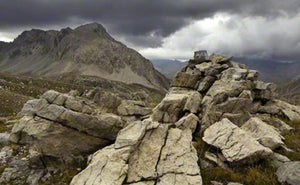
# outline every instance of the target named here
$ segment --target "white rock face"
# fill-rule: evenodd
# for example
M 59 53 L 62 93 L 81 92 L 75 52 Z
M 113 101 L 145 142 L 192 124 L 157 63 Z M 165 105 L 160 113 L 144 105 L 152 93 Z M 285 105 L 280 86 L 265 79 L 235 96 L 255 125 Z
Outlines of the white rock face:
M 126 162 L 129 156 L 131 148 L 127 147 L 119 149 L 114 149 L 114 145 L 110 145 L 92 155 L 90 160 L 89 165 L 86 169 L 74 177 L 69 185 L 81 185 L 85 184 L 94 185 L 109 185 L 107 184 L 116 185 L 122 185 L 127 173 L 128 168 L 128 164 Z
M 274 102 L 277 107 L 279 107 L 284 114 L 284 115 L 288 117 L 288 119 L 292 121 L 297 120 L 299 120 L 300 118 L 300 106 L 298 106 L 292 105 L 283 101 L 279 100 L 275 100 Z
M 183 111 L 183 109 L 189 96 L 189 92 L 187 91 L 180 91 L 176 93 L 171 93 L 167 94 L 165 98 L 162 101 L 153 111 L 152 119 L 155 121 L 157 121 L 167 123 L 176 122 L 179 118 Z
M 128 163 L 129 165 L 129 169 L 128 173 L 127 180 L 128 183 L 141 181 L 143 179 L 153 179 L 157 177 L 156 167 L 161 153 L 161 150 L 164 145 L 168 130 L 168 125 L 161 125 L 156 129 L 148 131 L 141 142 L 139 146 L 131 156 Z
M 159 176 L 163 176 L 164 174 L 168 174 L 172 173 L 177 174 L 196 175 L 200 175 L 200 171 L 199 167 L 197 163 L 198 160 L 197 153 L 192 144 L 192 132 L 190 129 L 182 130 L 177 128 L 173 128 L 169 130 L 168 135 L 165 146 L 163 148 L 161 153 L 160 160 L 157 167 L 157 171 Z
M 214 124 L 205 130 L 204 134 L 203 141 L 216 147 L 221 149 L 222 153 L 228 162 L 240 162 L 250 158 L 254 160 L 260 158 L 265 158 L 269 156 L 272 152 L 270 149 L 263 146 L 257 141 L 247 133 L 235 125 L 226 118 Z
M 142 122 L 140 121 L 133 122 L 119 132 L 118 136 L 115 143 L 115 148 L 121 148 L 127 146 L 134 146 L 140 139 L 141 141 L 141 137 L 143 137 L 146 131 L 146 129 L 149 123 L 150 122 L 146 120 Z
M 250 119 L 240 128 L 242 129 L 248 133 L 253 137 L 257 139 L 262 145 L 271 149 L 275 149 L 279 147 L 284 145 L 282 139 L 284 139 L 283 136 L 281 136 L 275 128 L 267 124 L 258 118 L 256 117 L 254 117 Z

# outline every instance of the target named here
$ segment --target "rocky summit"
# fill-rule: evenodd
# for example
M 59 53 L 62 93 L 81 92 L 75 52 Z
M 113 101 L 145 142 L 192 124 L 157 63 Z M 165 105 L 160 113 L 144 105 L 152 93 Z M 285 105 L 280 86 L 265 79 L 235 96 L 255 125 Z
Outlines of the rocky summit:
M 122 100 L 114 113 L 107 113 L 96 103 L 82 95 L 78 95 L 74 93 L 64 94 L 52 90 L 45 93 L 38 99 L 27 101 L 19 115 L 21 119 L 16 121 L 8 140 L 15 145 L 21 145 L 25 147 L 18 151 L 21 155 L 13 156 L 9 146 L 3 149 L 7 166 L 1 175 L 1 182 L 26 182 L 33 185 L 41 183 L 54 182 L 52 177 L 56 177 L 59 172 L 55 171 L 53 161 L 63 161 L 63 165 L 75 165 L 89 154 L 87 164 L 77 170 L 69 185 L 191 185 L 214 184 L 261 184 L 261 175 L 267 171 L 277 184 L 284 183 L 295 185 L 300 183 L 298 153 L 291 148 L 289 135 L 293 135 L 296 129 L 288 124 L 299 121 L 300 115 L 300 107 L 278 100 L 274 90 L 276 86 L 271 83 L 266 83 L 257 80 L 258 72 L 232 61 L 232 57 L 227 57 L 217 54 L 208 55 L 205 51 L 195 52 L 195 57 L 176 75 L 169 91 L 161 102 L 152 110 L 142 101 Z M 238 178 L 237 171 L 247 173 L 249 168 L 252 180 L 245 176 Z M 217 172 L 224 172 L 229 181 L 220 174 L 211 176 Z M 256 165 L 259 169 L 265 167 L 260 173 L 255 173 Z M 267 179 L 263 179 L 265 185 L 272 182 Z M 63 176 L 67 173 L 62 171 Z
M 77 78 L 84 76 L 93 76 L 100 77 L 111 80 L 119 81 L 132 84 L 140 84 L 149 87 L 164 90 L 169 87 L 169 80 L 156 70 L 155 70 L 151 62 L 134 50 L 127 47 L 110 36 L 102 25 L 95 23 L 80 26 L 74 29 L 66 28 L 59 31 L 50 30 L 46 31 L 35 29 L 24 32 L 11 43 L 0 43 L 0 72 L 5 72 L 13 74 L 24 75 L 36 77 L 41 77 L 70 79 Z

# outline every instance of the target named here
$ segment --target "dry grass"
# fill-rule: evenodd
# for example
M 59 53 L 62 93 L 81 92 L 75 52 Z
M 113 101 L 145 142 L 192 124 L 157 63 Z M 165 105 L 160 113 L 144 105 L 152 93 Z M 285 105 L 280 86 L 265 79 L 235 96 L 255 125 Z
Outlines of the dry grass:
M 229 182 L 237 182 L 241 183 L 245 185 L 279 185 L 279 183 L 275 174 L 276 169 L 270 164 L 264 160 L 250 165 L 238 166 L 233 167 L 229 170 L 226 170 L 220 167 L 216 166 L 209 168 L 201 169 L 201 173 L 204 185 L 210 185 L 212 181 L 217 181 L 221 182 L 225 184 Z M 203 159 L 205 151 L 209 151 L 215 153 L 219 150 L 207 144 L 200 139 L 196 144 L 195 147 L 198 151 L 198 155 Z
M 279 183 L 275 174 L 276 169 L 271 166 L 267 161 L 261 161 L 260 163 L 249 165 L 251 166 L 245 166 L 235 167 L 231 169 L 233 170 L 226 170 L 220 167 L 214 167 L 207 169 L 203 169 L 202 168 L 201 173 L 203 180 L 204 185 L 209 185 L 211 181 L 217 181 L 221 182 L 225 184 L 229 182 L 237 182 L 241 183 L 245 185 L 279 185 Z
M 287 152 L 286 150 L 282 149 L 278 149 L 277 152 L 288 157 L 290 159 L 294 161 L 300 161 L 300 120 L 295 120 L 293 121 L 286 121 L 286 123 L 293 127 L 295 130 L 291 132 L 284 134 L 283 135 L 285 138 L 285 142 L 286 146 L 294 151 L 295 152 Z

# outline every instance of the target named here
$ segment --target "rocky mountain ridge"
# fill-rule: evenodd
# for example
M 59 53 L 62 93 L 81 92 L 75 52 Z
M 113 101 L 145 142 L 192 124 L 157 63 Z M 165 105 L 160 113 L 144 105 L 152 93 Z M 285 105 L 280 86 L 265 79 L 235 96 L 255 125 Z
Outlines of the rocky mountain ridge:
M 33 29 L 30 31 L 25 31 L 12 42 L 0 45 L 0 72 L 7 72 L 13 74 L 19 74 L 31 76 L 42 76 L 50 78 L 61 78 L 66 77 L 71 74 L 74 76 L 97 76 L 111 80 L 121 81 L 127 83 L 134 83 L 143 85 L 149 87 L 164 90 L 169 87 L 169 81 L 161 74 L 155 70 L 151 62 L 132 49 L 128 48 L 123 44 L 117 41 L 110 36 L 102 25 L 95 23 L 80 26 L 74 29 L 66 28 L 59 31 L 52 30 L 48 31 Z
M 96 104 L 86 98 L 92 91 L 81 96 L 74 94 L 62 94 L 55 91 L 48 91 L 39 99 L 28 101 L 19 114 L 22 118 L 14 124 L 9 140 L 16 145 L 24 145 L 28 147 L 28 152 L 21 157 L 15 156 L 6 157 L 7 162 L 0 179 L 4 182 L 20 182 L 25 181 L 29 184 L 36 184 L 50 182 L 52 177 L 56 177 L 57 171 L 53 170 L 53 160 L 63 160 L 65 164 L 70 164 L 91 152 L 97 151 L 89 156 L 87 165 L 79 169 L 79 173 L 71 179 L 70 185 L 80 185 L 84 184 L 93 185 L 105 184 L 126 185 L 191 185 L 214 184 L 276 184 L 285 183 L 293 185 L 299 184 L 300 180 L 299 174 L 300 167 L 297 156 L 300 152 L 297 148 L 293 152 L 287 145 L 288 138 L 283 137 L 299 131 L 286 123 L 299 121 L 300 115 L 300 107 L 289 104 L 276 98 L 275 88 L 274 84 L 257 81 L 258 72 L 250 69 L 243 65 L 232 61 L 230 57 L 213 54 L 209 57 L 202 51 L 202 56 L 196 55 L 175 77 L 170 90 L 163 100 L 152 110 L 140 101 L 124 100 L 118 107 L 116 113 L 108 113 L 104 111 Z M 270 162 L 272 179 L 266 178 L 259 179 L 256 175 L 249 178 L 233 178 L 229 175 L 230 181 L 226 180 L 217 183 L 220 179 L 207 177 L 217 167 L 223 171 L 231 171 L 252 168 Z M 9 156 L 9 147 L 2 151 Z M 74 141 L 77 145 L 71 145 Z M 65 129 L 69 130 L 66 135 Z

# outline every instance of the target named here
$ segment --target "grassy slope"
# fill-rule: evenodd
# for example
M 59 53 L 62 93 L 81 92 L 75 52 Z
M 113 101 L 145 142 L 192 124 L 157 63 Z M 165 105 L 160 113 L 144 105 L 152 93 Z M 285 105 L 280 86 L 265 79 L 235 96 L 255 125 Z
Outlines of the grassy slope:
M 22 76 L 18 76 L 0 73 L 0 117 L 13 116 L 17 114 L 21 109 L 26 101 L 30 99 L 37 98 L 41 95 L 48 90 L 52 89 L 62 93 L 66 93 L 72 90 L 77 90 L 80 94 L 95 87 L 99 87 L 102 92 L 112 93 L 119 97 L 123 99 L 133 99 L 137 96 L 138 97 L 145 97 L 150 106 L 153 107 L 159 103 L 164 96 L 164 93 L 159 91 L 155 89 L 148 88 L 138 84 L 126 84 L 121 82 L 113 81 L 108 80 L 96 77 L 85 77 L 77 78 L 70 76 L 67 78 L 63 78 L 59 80 L 53 80 L 38 78 L 33 78 Z
M 50 89 L 53 89 L 60 92 L 66 93 L 73 89 L 82 92 L 86 89 L 90 89 L 92 87 L 88 87 L 80 85 L 75 85 L 56 81 L 41 79 L 37 79 L 26 77 L 22 77 L 16 76 L 0 73 L 0 117 L 7 116 L 12 116 L 17 114 L 21 109 L 26 101 L 30 99 L 37 98 L 46 91 Z

